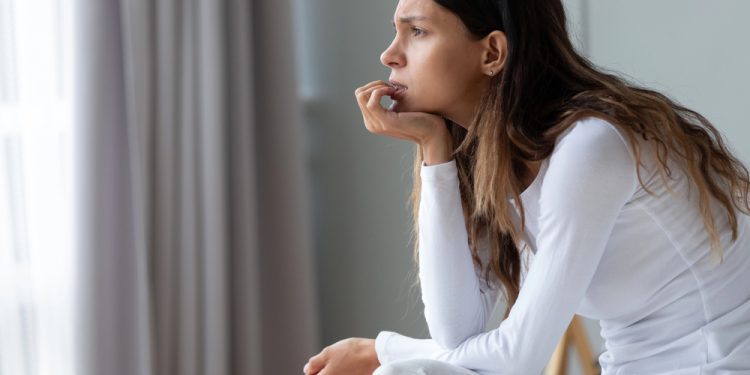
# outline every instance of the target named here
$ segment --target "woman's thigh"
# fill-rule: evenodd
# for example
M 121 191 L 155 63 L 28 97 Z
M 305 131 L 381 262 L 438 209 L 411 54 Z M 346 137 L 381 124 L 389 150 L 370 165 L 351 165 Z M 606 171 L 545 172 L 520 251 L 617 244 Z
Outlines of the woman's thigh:
M 380 366 L 372 375 L 478 375 L 477 373 L 464 368 L 449 364 L 445 362 L 427 359 L 412 359 L 408 360 L 397 361 L 384 365 Z

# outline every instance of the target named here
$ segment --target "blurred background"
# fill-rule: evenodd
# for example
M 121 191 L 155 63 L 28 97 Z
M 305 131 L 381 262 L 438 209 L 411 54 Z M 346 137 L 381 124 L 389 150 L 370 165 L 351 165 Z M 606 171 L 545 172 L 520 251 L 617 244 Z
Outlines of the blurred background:
M 415 276 L 408 202 L 414 144 L 371 134 L 365 128 L 354 95 L 355 88 L 390 75 L 378 59 L 393 37 L 391 22 L 397 1 L 266 0 L 0 0 L 0 375 L 79 374 L 298 374 L 306 360 L 324 347 L 347 337 L 375 337 L 382 329 L 427 339 L 419 292 L 410 288 Z M 566 0 L 571 36 L 581 53 L 603 68 L 616 71 L 632 81 L 654 88 L 706 116 L 724 135 L 730 148 L 746 163 L 750 160 L 750 132 L 745 115 L 750 99 L 749 1 L 739 0 L 590 1 Z M 604 349 L 597 321 L 584 321 L 596 355 Z M 501 301 L 488 328 L 497 327 L 504 308 Z M 577 363 L 571 362 L 570 373 L 578 373 Z

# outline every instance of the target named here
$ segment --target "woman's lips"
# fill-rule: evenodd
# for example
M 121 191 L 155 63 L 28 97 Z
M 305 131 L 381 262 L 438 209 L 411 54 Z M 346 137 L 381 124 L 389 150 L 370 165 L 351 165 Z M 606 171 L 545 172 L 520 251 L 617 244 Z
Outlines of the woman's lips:
M 402 100 L 403 98 L 403 94 L 408 90 L 406 87 L 399 85 L 392 85 L 396 90 L 392 93 L 389 96 L 394 100 Z
M 403 89 L 398 89 L 390 95 L 392 100 L 402 100 L 403 98 L 403 93 L 407 90 Z

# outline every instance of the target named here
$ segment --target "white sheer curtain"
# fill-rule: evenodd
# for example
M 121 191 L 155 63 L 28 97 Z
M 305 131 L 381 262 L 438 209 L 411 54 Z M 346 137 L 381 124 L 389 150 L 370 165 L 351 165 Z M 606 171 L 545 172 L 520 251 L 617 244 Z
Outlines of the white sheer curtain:
M 74 229 L 72 192 L 71 121 L 72 98 L 70 88 L 72 59 L 70 10 L 62 0 L 0 0 L 0 375 L 14 375 L 75 374 L 74 351 L 75 345 L 72 326 L 74 258 Z
M 298 373 L 307 359 L 319 349 L 312 253 L 312 239 L 298 91 L 294 63 L 290 0 L 249 1 L 219 0 L 0 0 L 0 375 L 36 375 L 277 374 Z

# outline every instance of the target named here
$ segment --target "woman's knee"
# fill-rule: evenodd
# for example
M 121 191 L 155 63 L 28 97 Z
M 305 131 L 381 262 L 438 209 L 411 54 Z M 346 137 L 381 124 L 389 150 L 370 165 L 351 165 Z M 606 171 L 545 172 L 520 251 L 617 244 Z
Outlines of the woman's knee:
M 475 375 L 474 372 L 461 368 L 456 367 L 446 363 L 438 361 L 425 359 L 412 359 L 393 362 L 383 365 L 376 369 L 373 375 Z
M 419 360 L 406 360 L 402 361 L 398 361 L 379 366 L 373 373 L 373 375 L 427 375 L 424 371 L 424 367 Z

